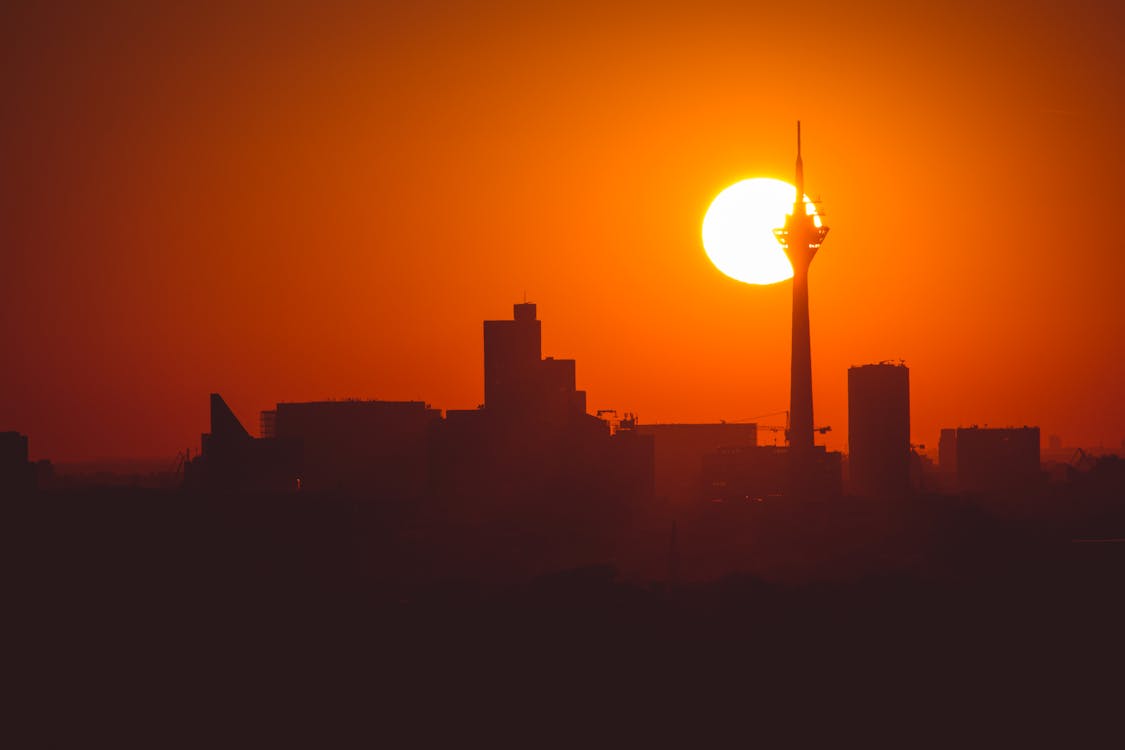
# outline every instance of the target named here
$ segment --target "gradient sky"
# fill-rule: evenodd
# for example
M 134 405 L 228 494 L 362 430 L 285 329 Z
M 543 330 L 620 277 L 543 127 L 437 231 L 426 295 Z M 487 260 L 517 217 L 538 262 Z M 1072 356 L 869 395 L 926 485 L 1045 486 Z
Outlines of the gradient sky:
M 0 18 L 0 159 L 0 335 L 0 428 L 29 433 L 34 458 L 174 456 L 207 429 L 207 393 L 220 391 L 253 431 L 258 411 L 276 402 L 350 397 L 424 400 L 440 408 L 472 408 L 483 400 L 482 319 L 506 318 L 525 292 L 544 320 L 544 354 L 574 358 L 591 407 L 636 411 L 643 421 L 733 420 L 784 409 L 788 402 L 790 284 L 749 287 L 722 276 L 703 254 L 699 227 L 711 198 L 739 178 L 792 176 L 794 120 L 804 121 L 807 189 L 821 198 L 831 232 L 810 273 L 815 422 L 832 426 L 828 446 L 846 447 L 846 368 L 853 364 L 903 358 L 911 368 L 913 440 L 933 449 L 944 426 L 1032 424 L 1073 444 L 1119 446 L 1125 435 L 1125 246 L 1117 225 L 1125 155 L 1125 8 L 1100 2 L 786 3 L 476 2 L 345 3 L 5 3 Z

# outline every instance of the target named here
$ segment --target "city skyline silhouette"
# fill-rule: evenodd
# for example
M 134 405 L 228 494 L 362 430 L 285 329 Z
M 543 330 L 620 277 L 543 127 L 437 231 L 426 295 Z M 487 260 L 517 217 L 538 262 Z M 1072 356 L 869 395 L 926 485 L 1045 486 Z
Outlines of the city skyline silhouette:
M 789 387 L 785 369 L 761 365 L 788 358 L 788 284 L 749 290 L 717 273 L 700 249 L 699 224 L 709 200 L 725 186 L 751 175 L 791 177 L 790 123 L 803 116 L 828 221 L 838 228 L 815 273 L 825 279 L 809 311 L 818 349 L 813 398 L 831 450 L 847 447 L 846 369 L 857 364 L 904 359 L 913 370 L 912 441 L 930 451 L 943 427 L 1033 424 L 1071 446 L 1119 451 L 1125 423 L 1121 398 L 1122 260 L 1111 239 L 1071 252 L 1082 217 L 1110 216 L 1123 155 L 1115 132 L 1121 83 L 1112 19 L 1093 5 L 1019 12 L 1013 25 L 999 5 L 967 17 L 954 9 L 917 24 L 867 8 L 808 7 L 823 35 L 806 53 L 816 104 L 779 106 L 805 80 L 777 39 L 744 31 L 787 24 L 794 10 L 647 9 L 638 28 L 627 3 L 592 16 L 584 5 L 513 13 L 501 3 L 473 11 L 456 3 L 437 9 L 322 10 L 311 23 L 295 11 L 117 9 L 106 24 L 93 22 L 100 10 L 75 8 L 55 16 L 31 6 L 12 6 L 3 23 L 15 86 L 3 131 L 11 172 L 6 184 L 4 331 L 8 345 L 0 423 L 32 437 L 32 456 L 61 461 L 174 455 L 206 427 L 197 407 L 199 394 L 218 389 L 252 414 L 280 399 L 425 399 L 442 410 L 474 407 L 483 378 L 473 321 L 499 317 L 525 291 L 552 315 L 549 349 L 580 361 L 591 409 L 631 410 L 650 422 L 730 421 L 785 408 Z

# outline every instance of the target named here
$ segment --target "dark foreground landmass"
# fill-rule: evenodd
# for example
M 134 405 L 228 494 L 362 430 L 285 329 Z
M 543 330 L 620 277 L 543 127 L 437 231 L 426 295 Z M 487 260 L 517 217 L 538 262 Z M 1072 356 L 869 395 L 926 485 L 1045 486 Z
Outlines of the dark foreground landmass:
M 12 502 L 3 511 L 13 581 L 6 607 L 14 677 L 22 700 L 46 714 L 37 724 L 44 737 L 79 726 L 140 726 L 142 717 L 178 736 L 216 712 L 233 720 L 259 716 L 258 729 L 290 726 L 315 705 L 367 716 L 380 728 L 407 724 L 415 739 L 551 713 L 622 718 L 641 705 L 637 727 L 657 728 L 669 707 L 702 701 L 720 716 L 754 723 L 794 710 L 813 719 L 788 726 L 792 736 L 915 716 L 932 735 L 958 716 L 1007 721 L 1025 729 L 1074 706 L 1087 717 L 1065 730 L 1072 733 L 1118 711 L 1125 627 L 1125 543 L 1125 511 L 1110 497 L 1035 518 L 989 511 L 970 503 L 917 498 L 895 508 L 846 499 L 830 511 L 815 503 L 717 516 L 708 507 L 680 522 L 675 541 L 660 535 L 664 575 L 641 577 L 619 559 L 576 559 L 570 568 L 521 572 L 518 561 L 551 535 L 536 526 L 425 528 L 409 510 L 379 507 L 339 497 L 201 496 L 181 492 L 116 489 L 45 493 Z M 726 573 L 694 581 L 685 571 L 714 569 L 719 560 L 731 565 Z M 584 556 L 601 548 L 582 543 Z

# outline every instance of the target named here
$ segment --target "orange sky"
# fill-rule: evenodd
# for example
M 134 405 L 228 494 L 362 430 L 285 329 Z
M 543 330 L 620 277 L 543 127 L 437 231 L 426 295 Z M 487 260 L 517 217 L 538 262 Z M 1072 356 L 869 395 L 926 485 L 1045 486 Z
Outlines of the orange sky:
M 1 13 L 0 335 L 0 428 L 29 433 L 33 456 L 60 459 L 169 455 L 197 443 L 207 424 L 207 393 L 219 390 L 252 430 L 259 411 L 278 401 L 352 397 L 425 400 L 440 408 L 471 408 L 482 401 L 482 319 L 507 317 L 526 291 L 544 319 L 544 354 L 574 358 L 591 407 L 633 410 L 645 421 L 738 419 L 787 408 L 790 286 L 752 287 L 727 279 L 710 265 L 699 242 L 702 217 L 715 193 L 752 175 L 792 179 L 794 120 L 803 119 L 808 193 L 821 197 L 831 231 L 810 275 L 816 423 L 832 425 L 828 446 L 846 446 L 846 370 L 849 365 L 901 357 L 911 368 L 913 440 L 933 447 L 942 426 L 1034 424 L 1070 443 L 1119 448 L 1124 437 L 1125 242 L 1117 230 L 1125 98 L 1124 9 L 1092 1 L 1006 3 L 635 3 L 414 2 L 378 9 L 343 3 L 194 4 L 172 11 L 162 3 L 83 4 L 69 11 L 9 2 Z

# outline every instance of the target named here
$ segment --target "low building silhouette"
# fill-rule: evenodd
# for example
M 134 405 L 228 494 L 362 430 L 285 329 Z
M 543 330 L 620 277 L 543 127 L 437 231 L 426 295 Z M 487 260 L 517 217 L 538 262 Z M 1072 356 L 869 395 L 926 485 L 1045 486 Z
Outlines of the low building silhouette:
M 757 444 L 757 425 L 753 423 L 719 423 L 670 423 L 638 424 L 635 429 L 639 434 L 651 436 L 654 444 L 655 480 L 656 495 L 674 502 L 696 501 L 707 494 L 709 484 L 704 481 L 704 457 L 726 449 L 754 448 Z
M 201 435 L 201 453 L 185 465 L 185 485 L 192 488 L 215 488 L 257 491 L 294 491 L 298 489 L 302 462 L 302 447 L 298 441 L 273 437 L 257 438 L 252 437 L 218 393 L 211 393 L 210 398 L 210 431 Z
M 0 488 L 15 493 L 26 493 L 36 488 L 36 466 L 29 461 L 29 441 L 27 436 L 15 431 L 0 432 Z
M 799 471 L 794 465 L 793 454 L 788 447 L 757 445 L 758 426 L 753 423 L 687 423 L 641 424 L 636 426 L 636 432 L 653 437 L 654 445 L 656 495 L 676 505 L 697 501 L 728 502 L 786 497 L 838 498 L 842 493 L 842 457 L 840 453 L 827 451 L 823 446 L 814 446 L 803 459 Z
M 842 456 L 839 452 L 827 451 L 824 446 L 817 445 L 800 461 L 801 474 L 794 472 L 792 452 L 787 447 L 769 446 L 722 448 L 703 457 L 703 485 L 704 499 L 717 502 L 761 501 L 780 498 L 835 499 L 842 495 Z
M 938 462 L 940 472 L 949 479 L 951 486 L 955 485 L 956 475 L 956 451 L 957 443 L 956 436 L 957 428 L 941 428 L 940 433 L 938 450 L 939 454 Z
M 295 403 L 278 403 L 275 409 L 262 415 L 262 422 L 272 421 L 272 438 L 300 445 L 302 459 L 300 477 L 302 488 L 310 490 L 343 489 L 396 498 L 418 498 L 427 491 L 430 460 L 430 432 L 441 419 L 441 412 L 420 401 L 347 400 Z
M 1043 476 L 1040 465 L 1040 431 L 1038 427 L 992 428 L 974 426 L 942 430 L 939 451 L 940 468 L 945 476 L 953 476 L 956 492 L 995 495 L 1012 495 L 1033 491 L 1043 484 Z

